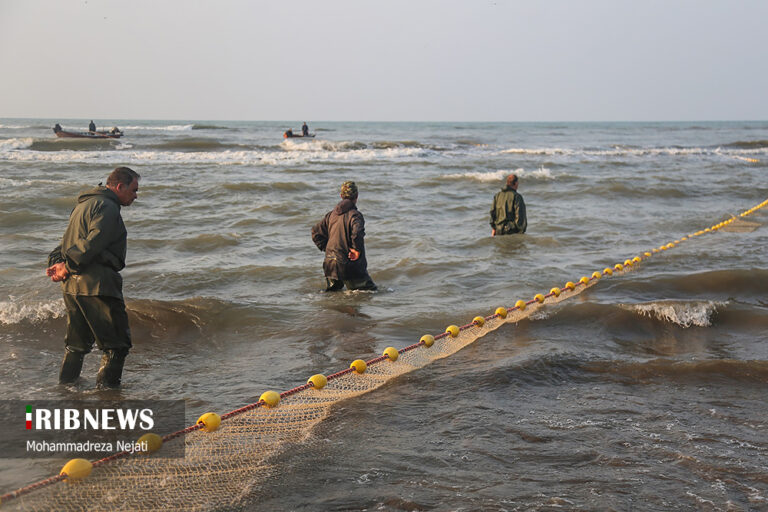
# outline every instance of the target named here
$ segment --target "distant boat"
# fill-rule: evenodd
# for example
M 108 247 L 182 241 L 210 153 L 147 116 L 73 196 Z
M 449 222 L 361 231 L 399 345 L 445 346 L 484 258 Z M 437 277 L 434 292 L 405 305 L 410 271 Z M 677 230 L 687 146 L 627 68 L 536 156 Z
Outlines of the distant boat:
M 68 138 L 79 138 L 102 139 L 110 138 L 115 139 L 122 137 L 125 134 L 116 127 L 108 131 L 98 131 L 74 132 L 63 130 L 59 124 L 55 124 L 53 130 L 57 137 Z
M 302 138 L 306 137 L 311 138 L 315 137 L 315 134 L 309 134 L 305 135 L 301 134 L 294 134 L 292 130 L 287 130 L 283 135 L 284 138 Z

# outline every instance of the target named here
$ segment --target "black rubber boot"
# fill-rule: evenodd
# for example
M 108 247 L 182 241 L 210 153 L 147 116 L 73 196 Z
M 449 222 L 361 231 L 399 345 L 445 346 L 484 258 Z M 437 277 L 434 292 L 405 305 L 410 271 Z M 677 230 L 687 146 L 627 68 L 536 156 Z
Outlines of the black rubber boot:
M 103 355 L 100 368 L 97 375 L 97 384 L 99 387 L 112 388 L 119 388 L 121 383 L 121 378 L 125 359 L 127 353 L 117 350 L 106 350 Z
M 82 368 L 85 353 L 67 351 L 63 360 L 60 371 L 59 380 L 59 384 L 69 384 L 75 382 L 80 375 Z

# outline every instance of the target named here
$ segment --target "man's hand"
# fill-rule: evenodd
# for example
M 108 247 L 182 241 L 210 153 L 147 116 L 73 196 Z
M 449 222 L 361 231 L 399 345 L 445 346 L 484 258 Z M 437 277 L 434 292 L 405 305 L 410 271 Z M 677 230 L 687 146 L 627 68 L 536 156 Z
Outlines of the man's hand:
M 350 249 L 348 256 L 348 259 L 351 261 L 355 261 L 359 258 L 360 254 L 359 251 L 358 251 L 354 249 Z
M 58 282 L 63 281 L 69 276 L 69 272 L 66 268 L 65 264 L 63 263 L 57 263 L 51 266 L 46 269 L 46 275 L 50 277 L 53 282 Z

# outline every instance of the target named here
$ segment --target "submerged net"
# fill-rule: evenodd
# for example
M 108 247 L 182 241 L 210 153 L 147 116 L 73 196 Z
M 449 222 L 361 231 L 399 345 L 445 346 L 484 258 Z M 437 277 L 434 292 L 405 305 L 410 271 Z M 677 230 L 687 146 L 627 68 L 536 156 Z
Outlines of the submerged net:
M 723 227 L 723 231 L 744 233 L 751 232 L 761 226 L 761 224 L 757 222 L 751 221 L 747 221 L 737 217 L 732 217 L 733 221 L 727 226 Z
M 16 503 L 26 510 L 189 510 L 210 510 L 219 507 L 229 510 L 243 508 L 248 504 L 249 491 L 270 476 L 274 470 L 269 460 L 289 443 L 300 443 L 309 436 L 313 427 L 330 414 L 334 404 L 376 389 L 395 377 L 422 367 L 437 359 L 447 357 L 505 323 L 519 321 L 536 311 L 542 305 L 534 302 L 523 311 L 511 310 L 505 319 L 493 314 L 482 327 L 471 323 L 455 337 L 448 335 L 438 338 L 430 348 L 420 343 L 400 353 L 396 361 L 384 357 L 369 361 L 365 372 L 348 371 L 336 377 L 330 376 L 327 385 L 321 389 L 308 386 L 282 398 L 277 407 L 260 406 L 223 419 L 220 428 L 212 433 L 199 429 L 187 433 L 181 438 L 168 441 L 185 443 L 185 457 L 180 459 L 162 458 L 160 453 L 125 457 L 95 468 L 86 479 L 52 485 L 19 497 Z M 551 296 L 545 300 L 545 304 L 563 300 L 584 290 L 588 286 L 580 286 L 574 290 L 564 290 L 559 297 Z
M 655 253 L 667 250 L 686 240 L 727 227 L 735 222 L 734 218 L 637 256 L 565 285 L 562 290 L 554 288 L 546 295 L 538 295 L 529 301 L 518 301 L 514 307 L 498 309 L 493 315 L 476 318 L 465 326 L 450 326 L 446 332 L 397 351 L 397 359 L 392 353 L 369 360 L 362 374 L 352 368 L 327 376 L 327 384 L 320 389 L 308 384 L 283 392 L 278 406 L 270 407 L 263 400 L 223 415 L 220 428 L 212 432 L 203 431 L 199 424 L 164 437 L 165 443 L 185 443 L 185 458 L 162 458 L 162 449 L 154 454 L 118 455 L 95 462 L 92 473 L 84 480 L 70 481 L 59 475 L 3 495 L 2 508 L 12 507 L 27 510 L 92 511 L 115 510 L 236 510 L 246 508 L 253 498 L 252 491 L 277 471 L 271 460 L 289 445 L 302 442 L 311 435 L 312 428 L 331 413 L 335 404 L 376 389 L 397 376 L 410 372 L 454 353 L 504 324 L 517 322 L 536 312 L 539 308 L 568 299 L 594 285 L 601 278 L 626 272 Z M 739 216 L 743 217 L 767 205 L 767 200 Z

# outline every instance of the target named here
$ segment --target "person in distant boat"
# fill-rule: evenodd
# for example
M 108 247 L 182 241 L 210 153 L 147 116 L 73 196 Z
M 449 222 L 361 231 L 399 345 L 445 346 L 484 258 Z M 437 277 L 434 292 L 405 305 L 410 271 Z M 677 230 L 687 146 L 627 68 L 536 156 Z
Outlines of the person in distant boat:
M 323 267 L 326 280 L 326 291 L 338 291 L 346 287 L 350 290 L 376 290 L 377 287 L 367 272 L 367 262 L 364 244 L 365 229 L 363 214 L 357 209 L 358 189 L 354 181 L 347 181 L 342 184 L 340 192 L 341 202 L 310 230 L 312 239 L 318 249 L 325 252 Z
M 89 128 L 88 128 L 90 132 L 96 132 L 96 126 L 93 120 L 91 120 L 89 124 Z
M 305 121 L 302 126 L 302 134 L 304 137 L 308 137 L 309 135 L 309 130 L 308 126 Z
M 494 196 L 493 203 L 490 212 L 490 223 L 492 231 L 492 236 L 525 233 L 527 226 L 527 221 L 525 204 L 522 196 L 517 192 L 519 181 L 517 175 L 511 173 L 506 179 L 506 186 Z
M 294 137 L 294 135 L 292 131 L 292 129 L 289 129 L 284 132 L 284 138 L 289 138 Z
M 110 130 L 110 134 L 113 135 L 117 135 L 122 133 L 119 129 L 119 128 L 115 126 Z
M 69 384 L 77 380 L 81 372 L 84 356 L 92 350 L 94 342 L 104 353 L 97 376 L 98 387 L 116 388 L 120 386 L 124 361 L 132 345 L 128 320 L 122 290 L 122 279 L 119 273 L 125 266 L 127 243 L 127 232 L 120 213 L 121 206 L 130 206 L 137 197 L 139 174 L 127 167 L 118 167 L 108 176 L 106 187 L 99 186 L 80 195 L 77 204 L 70 214 L 69 223 L 61 242 L 49 255 L 46 274 L 54 282 L 61 282 L 67 318 L 67 328 L 65 336 L 65 356 L 60 369 L 59 384 Z
M 56 134 L 57 133 L 63 130 L 59 123 L 56 123 L 54 127 L 53 126 L 53 130 Z

